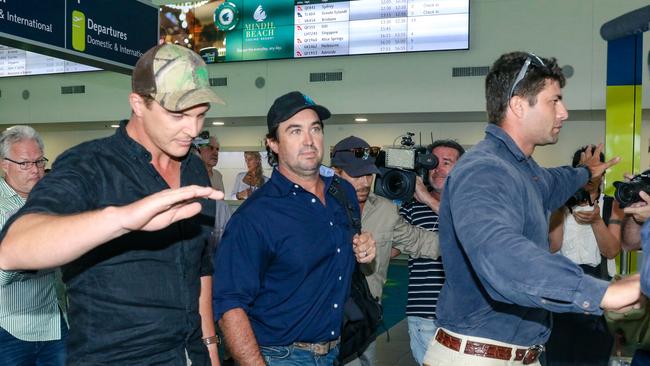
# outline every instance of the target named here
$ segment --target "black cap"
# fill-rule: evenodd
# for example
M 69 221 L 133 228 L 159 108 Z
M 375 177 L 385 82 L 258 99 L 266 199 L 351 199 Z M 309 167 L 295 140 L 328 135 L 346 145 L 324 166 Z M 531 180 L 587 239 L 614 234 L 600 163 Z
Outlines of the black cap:
M 277 125 L 289 119 L 297 113 L 305 109 L 312 109 L 317 113 L 321 121 L 323 121 L 331 117 L 330 111 L 326 108 L 315 103 L 309 96 L 297 91 L 293 91 L 277 98 L 269 110 L 267 117 L 267 122 L 269 133 Z
M 367 155 L 360 158 L 355 156 L 355 154 L 351 149 L 360 148 L 369 148 L 370 146 L 367 142 L 360 138 L 354 136 L 350 136 L 336 143 L 333 149 L 333 155 L 331 159 L 331 165 L 342 169 L 351 177 L 358 177 L 371 174 L 381 174 L 375 163 L 377 158 Z

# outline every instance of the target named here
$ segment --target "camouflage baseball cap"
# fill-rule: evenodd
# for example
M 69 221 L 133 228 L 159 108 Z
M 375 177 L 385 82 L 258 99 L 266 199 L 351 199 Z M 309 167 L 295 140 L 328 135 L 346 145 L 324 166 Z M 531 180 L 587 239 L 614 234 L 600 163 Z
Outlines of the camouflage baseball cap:
M 144 95 L 149 95 L 164 108 L 171 111 L 180 111 L 200 104 L 209 103 L 226 104 L 209 88 L 208 73 L 206 65 L 199 55 L 186 47 L 165 43 L 152 48 L 142 55 L 136 64 L 132 76 L 132 92 Z

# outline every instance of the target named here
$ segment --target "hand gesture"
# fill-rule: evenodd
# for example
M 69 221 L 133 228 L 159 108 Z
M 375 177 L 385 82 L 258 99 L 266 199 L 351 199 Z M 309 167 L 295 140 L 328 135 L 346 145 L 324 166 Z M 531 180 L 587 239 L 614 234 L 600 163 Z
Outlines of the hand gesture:
M 580 165 L 586 166 L 590 170 L 592 178 L 596 178 L 601 177 L 608 168 L 616 164 L 620 161 L 620 157 L 616 157 L 608 161 L 604 162 L 600 162 L 600 155 L 603 149 L 603 145 L 601 142 L 592 153 L 592 145 L 589 145 L 582 154 L 581 152 Z
M 425 204 L 431 208 L 435 212 L 439 212 L 440 201 L 435 198 L 428 190 L 424 183 L 422 177 L 416 177 L 414 197 L 418 202 Z
M 376 252 L 376 243 L 372 235 L 368 232 L 363 232 L 360 234 L 356 234 L 353 238 L 353 251 L 355 255 L 357 262 L 362 263 L 370 263 L 375 258 Z
M 118 207 L 119 212 L 117 216 L 121 221 L 121 227 L 126 231 L 133 231 L 137 230 L 150 231 L 156 231 L 164 228 L 175 222 L 191 217 L 199 213 L 201 209 L 201 204 L 195 200 L 203 198 L 218 200 L 223 199 L 224 194 L 209 187 L 203 187 L 194 185 L 173 189 L 167 189 L 148 196 L 133 203 L 125 206 Z

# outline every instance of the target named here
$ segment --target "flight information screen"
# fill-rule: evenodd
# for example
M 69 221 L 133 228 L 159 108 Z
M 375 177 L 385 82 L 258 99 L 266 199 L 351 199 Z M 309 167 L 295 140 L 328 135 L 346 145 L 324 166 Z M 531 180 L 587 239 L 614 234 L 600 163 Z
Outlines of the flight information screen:
M 69 72 L 96 71 L 100 69 L 44 55 L 23 50 L 0 45 L 0 77 L 32 75 L 49 74 Z
M 229 1 L 204 1 L 195 6 L 164 6 L 161 10 L 161 36 L 165 41 L 185 44 L 199 52 L 208 63 L 219 62 L 368 54 L 469 49 L 469 0 L 362 0 L 334 1 L 312 0 L 233 0 Z

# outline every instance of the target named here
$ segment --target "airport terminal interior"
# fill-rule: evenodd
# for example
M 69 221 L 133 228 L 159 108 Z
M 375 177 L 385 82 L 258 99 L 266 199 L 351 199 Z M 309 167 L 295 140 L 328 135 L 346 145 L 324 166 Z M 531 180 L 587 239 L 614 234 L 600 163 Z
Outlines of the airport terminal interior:
M 15 125 L 30 125 L 42 136 L 49 169 L 62 153 L 77 144 L 113 135 L 122 120 L 130 118 L 131 71 L 139 55 L 158 42 L 172 42 L 195 50 L 207 63 L 210 87 L 226 104 L 213 104 L 207 113 L 203 129 L 220 141 L 220 155 L 216 169 L 222 174 L 226 201 L 234 211 L 240 206 L 234 187 L 238 174 L 247 170 L 245 151 L 260 151 L 264 175 L 270 177 L 273 169 L 266 160 L 267 111 L 277 97 L 291 91 L 299 90 L 330 110 L 333 116 L 324 123 L 324 165 L 330 165 L 330 150 L 339 140 L 354 135 L 384 149 L 400 148 L 405 136 L 423 147 L 438 139 L 454 139 L 468 151 L 484 137 L 487 122 L 484 82 L 491 65 L 501 54 L 511 51 L 530 52 L 546 58 L 555 57 L 567 78 L 562 97 L 569 113 L 556 144 L 537 147 L 532 157 L 543 167 L 569 165 L 574 151 L 583 145 L 604 143 L 606 159 L 622 155 L 622 162 L 605 176 L 605 193 L 614 195 L 613 181 L 623 180 L 623 173 L 640 173 L 650 166 L 650 88 L 642 86 L 650 84 L 650 32 L 636 31 L 631 45 L 605 39 L 600 28 L 613 19 L 648 5 L 647 0 L 372 0 L 330 1 L 240 0 L 234 1 L 120 0 L 106 12 L 126 23 L 109 24 L 93 14 L 92 1 L 78 0 L 78 9 L 60 27 L 72 29 L 63 42 L 44 39 L 29 40 L 35 29 L 60 26 L 38 23 L 24 35 L 14 28 L 30 15 L 5 17 L 0 9 L 0 131 Z M 408 274 L 406 254 L 392 260 L 383 296 L 385 326 L 377 340 L 377 366 L 417 366 L 411 355 L 405 314 Z M 642 252 L 624 252 L 616 259 L 619 273 L 633 273 L 641 266 Z M 14 0 L 0 0 L 4 15 L 17 14 L 22 7 Z M 625 349 L 617 365 L 628 365 L 632 351 Z M 58 11 L 58 0 L 52 2 L 40 12 Z M 133 5 L 144 14 L 119 14 Z M 80 19 L 84 34 L 75 34 L 75 21 Z M 619 74 L 633 82 L 614 83 Z

